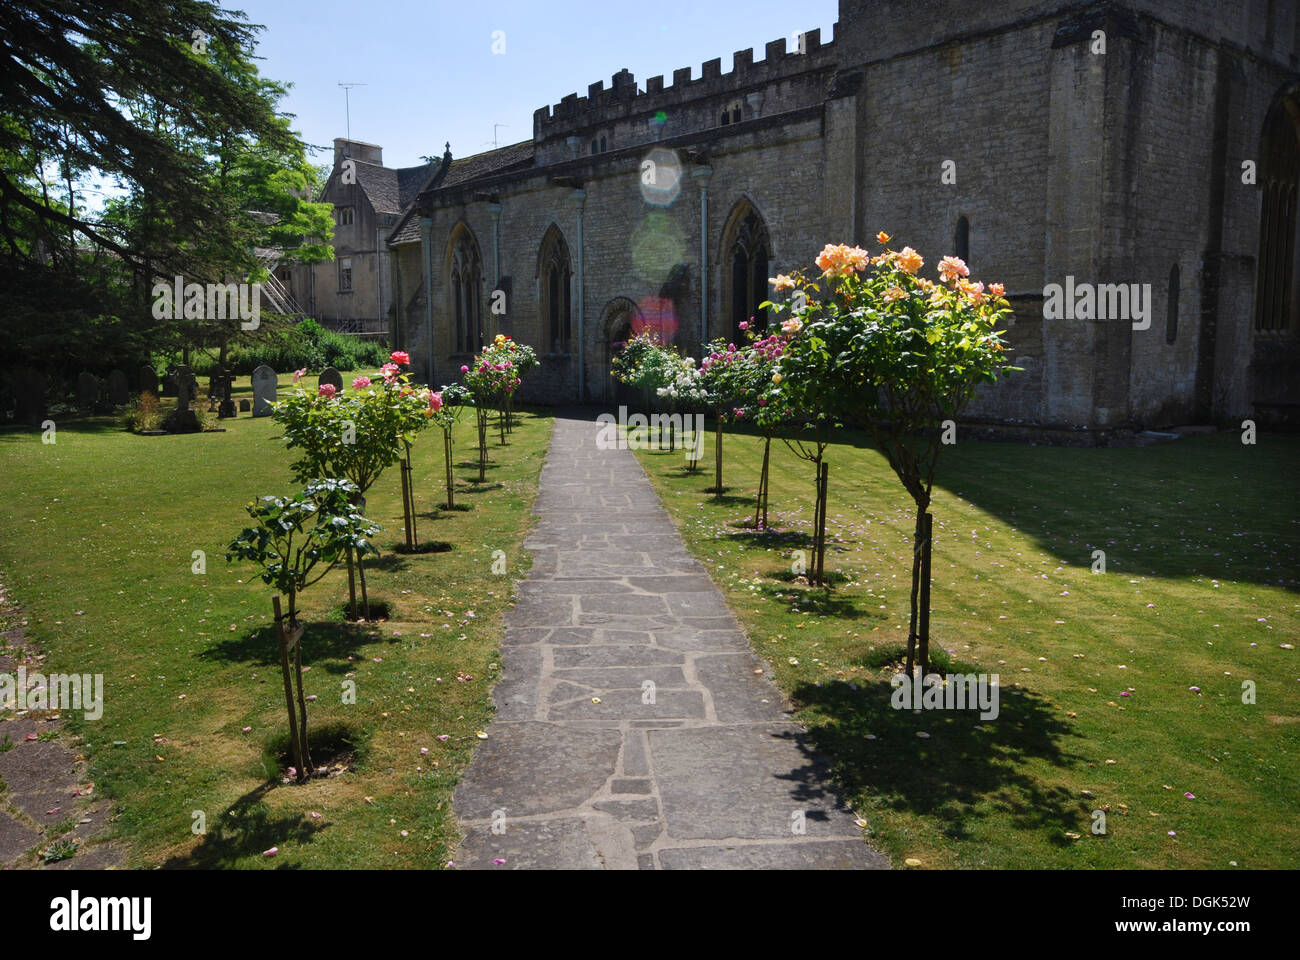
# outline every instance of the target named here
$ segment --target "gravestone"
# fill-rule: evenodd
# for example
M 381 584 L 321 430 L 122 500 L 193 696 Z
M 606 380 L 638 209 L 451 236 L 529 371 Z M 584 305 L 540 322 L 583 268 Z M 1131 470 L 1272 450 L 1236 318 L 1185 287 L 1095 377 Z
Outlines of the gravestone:
M 270 404 L 276 400 L 277 384 L 277 374 L 272 368 L 266 365 L 261 365 L 254 370 L 251 376 L 254 396 L 252 413 L 253 417 L 267 416 L 272 412 Z
M 223 418 L 232 418 L 236 416 L 236 408 L 232 396 L 234 377 L 227 369 L 221 368 L 217 377 L 218 391 L 218 398 L 220 402 L 218 417 Z
M 93 411 L 99 394 L 99 379 L 87 371 L 83 371 L 78 375 L 76 385 L 78 408 L 85 411 Z
M 334 385 L 337 390 L 341 391 L 343 383 L 341 375 L 338 370 L 332 367 L 327 367 L 320 375 L 318 381 L 318 386 L 328 383 Z
M 190 408 L 190 404 L 197 395 L 197 379 L 188 366 L 183 365 L 176 368 L 170 380 L 175 385 L 177 402 L 175 410 L 167 419 L 166 425 L 169 432 L 198 432 L 201 428 L 196 415 Z
M 148 392 L 157 396 L 159 384 L 156 372 L 151 365 L 144 365 L 140 367 L 139 376 L 139 388 L 140 392 Z
M 39 427 L 48 416 L 47 398 L 48 386 L 45 377 L 37 371 L 24 370 L 15 373 L 11 382 L 15 403 L 15 421 Z
M 115 369 L 108 374 L 107 387 L 110 403 L 115 407 L 126 405 L 130 399 L 130 394 L 126 375 L 119 369 Z
M 251 412 L 251 404 L 249 400 L 245 398 L 241 398 L 238 403 L 239 412 Z

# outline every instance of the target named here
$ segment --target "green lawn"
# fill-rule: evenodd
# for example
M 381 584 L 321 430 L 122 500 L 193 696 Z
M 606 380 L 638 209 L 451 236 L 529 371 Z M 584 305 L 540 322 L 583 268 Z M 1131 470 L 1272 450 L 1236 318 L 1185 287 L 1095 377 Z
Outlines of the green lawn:
M 812 468 L 774 442 L 770 497 L 772 532 L 746 531 L 761 458 L 760 439 L 731 431 L 724 440 L 726 494 L 719 500 L 704 492 L 713 484 L 711 438 L 698 475 L 684 474 L 680 454 L 643 450 L 639 456 L 693 551 L 705 562 L 867 822 L 874 842 L 899 865 L 913 857 L 925 867 L 1168 868 L 1293 868 L 1300 859 L 1300 613 L 1297 491 L 1300 439 L 1265 436 L 1247 447 L 1232 432 L 1137 449 L 1079 449 L 965 441 L 944 450 L 935 497 L 932 642 L 942 672 L 999 673 L 1002 687 L 1000 717 L 982 722 L 971 713 L 895 711 L 889 684 L 907 636 L 913 506 L 881 456 L 852 434 L 830 449 L 827 570 L 839 574 L 829 592 L 812 590 L 792 572 L 793 551 L 809 548 L 813 506 Z M 1106 551 L 1106 573 L 1091 573 L 1095 548 Z M 1243 704 L 1243 680 L 1256 686 L 1256 704 Z M 1106 814 L 1106 834 L 1091 832 L 1097 809 Z
M 490 717 L 490 686 L 496 669 L 501 617 L 529 563 L 521 548 L 549 435 L 549 417 L 524 411 L 507 447 L 492 445 L 487 483 L 478 487 L 472 414 L 457 428 L 458 502 L 472 509 L 445 512 L 441 432 L 427 432 L 415 446 L 420 539 L 450 544 L 447 551 L 403 556 L 390 548 L 403 540 L 399 471 L 388 471 L 368 495 L 368 514 L 383 525 L 380 557 L 369 561 L 371 596 L 392 604 L 391 620 L 367 627 L 342 622 L 347 575 L 337 571 L 304 595 L 311 728 L 323 739 L 347 745 L 356 753 L 353 772 L 299 786 L 282 784 L 274 747 L 287 739 L 283 694 L 271 628 L 271 594 L 249 565 L 225 563 L 224 547 L 249 520 L 242 506 L 257 495 L 292 492 L 288 458 L 273 421 L 241 415 L 223 434 L 151 437 L 130 436 L 106 418 L 58 421 L 57 444 L 43 445 L 38 431 L 0 431 L 0 477 L 5 508 L 0 519 L 0 576 L 27 613 L 29 635 L 47 651 L 46 671 L 104 673 L 105 711 L 101 721 L 73 721 L 98 790 L 115 800 L 114 836 L 130 842 L 132 866 L 425 868 L 444 864 L 457 836 L 449 804 L 450 790 Z M 194 550 L 206 551 L 206 575 L 192 573 Z M 493 553 L 505 551 L 507 574 L 492 574 Z M 356 704 L 342 703 L 344 681 L 356 682 Z M 195 810 L 206 815 L 206 836 L 192 833 Z

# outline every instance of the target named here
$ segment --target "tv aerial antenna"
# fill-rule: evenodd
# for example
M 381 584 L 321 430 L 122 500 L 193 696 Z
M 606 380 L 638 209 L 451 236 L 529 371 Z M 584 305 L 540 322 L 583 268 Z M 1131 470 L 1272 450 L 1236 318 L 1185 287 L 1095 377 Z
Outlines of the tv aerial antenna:
M 345 90 L 345 108 L 347 139 L 351 141 L 350 126 L 350 90 L 355 87 L 366 86 L 368 83 L 349 82 L 344 83 L 338 83 L 337 85 Z

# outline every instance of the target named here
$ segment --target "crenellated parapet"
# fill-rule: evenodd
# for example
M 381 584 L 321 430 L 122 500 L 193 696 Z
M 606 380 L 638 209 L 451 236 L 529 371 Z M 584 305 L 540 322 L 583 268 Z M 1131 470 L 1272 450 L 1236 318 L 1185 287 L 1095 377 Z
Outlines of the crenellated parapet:
M 600 81 L 590 84 L 585 97 L 573 92 L 551 106 L 539 108 L 534 115 L 534 139 L 541 164 L 594 152 L 600 152 L 794 109 L 816 102 L 823 92 L 824 74 L 833 67 L 833 42 L 822 43 L 820 28 L 767 43 L 762 61 L 755 61 L 753 48 L 733 53 L 731 70 L 723 73 L 721 57 L 705 62 L 698 77 L 690 66 L 675 70 L 668 85 L 662 75 L 648 78 L 642 90 L 626 68 L 613 76 L 609 87 Z

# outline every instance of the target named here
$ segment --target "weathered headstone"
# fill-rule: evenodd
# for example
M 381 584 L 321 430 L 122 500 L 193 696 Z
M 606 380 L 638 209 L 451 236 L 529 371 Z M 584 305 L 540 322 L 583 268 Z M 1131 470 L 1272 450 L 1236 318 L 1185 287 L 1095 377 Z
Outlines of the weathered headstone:
M 251 404 L 249 400 L 245 398 L 241 398 L 239 401 L 239 412 L 251 412 Z
M 338 370 L 332 367 L 328 367 L 319 375 L 318 386 L 328 383 L 334 385 L 337 390 L 341 390 L 343 383 L 342 377 Z
M 141 365 L 139 373 L 139 388 L 140 392 L 148 392 L 157 396 L 159 387 L 157 375 L 152 365 Z
M 261 365 L 254 370 L 251 376 L 254 396 L 252 413 L 254 417 L 267 416 L 272 412 L 270 404 L 276 400 L 277 382 L 277 374 L 272 368 L 266 365 Z
M 15 401 L 15 418 L 16 422 L 39 426 L 48 416 L 47 398 L 48 385 L 45 377 L 37 371 L 22 370 L 15 373 L 11 382 Z
M 85 411 L 93 411 L 99 395 L 99 379 L 87 371 L 83 371 L 78 375 L 76 385 L 78 408 Z
M 119 369 L 115 369 L 108 374 L 107 387 L 109 399 L 112 405 L 116 407 L 126 405 L 130 399 L 130 394 L 126 375 Z

